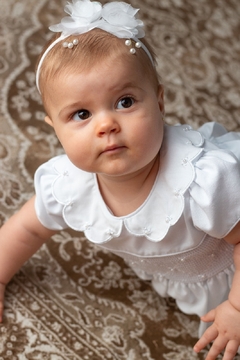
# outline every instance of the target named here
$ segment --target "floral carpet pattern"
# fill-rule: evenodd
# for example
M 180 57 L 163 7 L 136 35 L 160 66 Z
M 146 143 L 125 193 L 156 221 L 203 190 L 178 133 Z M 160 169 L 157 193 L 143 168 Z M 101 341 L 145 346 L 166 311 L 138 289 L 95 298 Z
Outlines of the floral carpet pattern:
M 162 299 L 153 291 L 149 283 L 139 279 L 121 259 L 90 244 L 81 233 L 63 231 L 48 241 L 33 258 L 28 261 L 14 277 L 7 288 L 4 320 L 0 327 L 0 359 L 18 360 L 143 360 L 204 360 L 206 350 L 197 356 L 191 349 L 197 339 L 198 319 L 194 316 L 187 316 L 180 312 L 172 299 Z M 229 130 L 240 131 L 240 1 L 234 0 L 130 0 L 132 6 L 142 8 L 140 13 L 146 24 L 147 35 L 155 49 L 158 59 L 158 68 L 165 88 L 166 120 L 169 124 L 187 123 L 195 128 L 207 121 L 219 121 Z M 51 36 L 47 26 L 58 22 L 62 16 L 63 0 L 0 0 L 0 175 L 0 225 L 24 203 L 33 193 L 33 176 L 36 169 L 41 163 L 62 151 L 50 127 L 44 123 L 44 111 L 35 84 L 34 70 L 37 57 L 46 41 Z

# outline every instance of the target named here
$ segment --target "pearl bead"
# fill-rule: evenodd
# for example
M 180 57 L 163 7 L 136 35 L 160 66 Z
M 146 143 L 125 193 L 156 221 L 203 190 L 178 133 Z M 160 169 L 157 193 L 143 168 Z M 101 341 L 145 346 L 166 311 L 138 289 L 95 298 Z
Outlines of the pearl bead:
M 113 229 L 108 229 L 107 232 L 107 234 L 112 236 L 112 235 L 116 234 L 115 233 Z
M 78 43 L 79 42 L 78 39 L 74 39 L 73 41 L 73 45 L 75 45 L 75 47 Z
M 68 42 L 64 42 L 63 45 L 63 47 L 67 48 L 68 46 Z
M 182 164 L 183 166 L 187 165 L 188 161 L 188 158 L 184 158 L 182 161 Z
M 71 43 L 68 43 L 68 48 L 71 48 L 69 49 L 73 48 L 74 44 L 73 46 L 73 43 L 69 42 Z
M 140 42 L 136 42 L 135 47 L 137 48 L 141 48 L 141 43 Z
M 132 48 L 131 47 L 130 52 L 131 54 L 135 54 L 136 53 L 136 49 Z
M 150 229 L 146 227 L 145 228 L 144 226 L 143 231 L 145 235 L 150 235 L 151 233 L 151 229 Z
M 131 39 L 130 41 L 129 39 L 125 41 L 125 45 L 130 46 L 131 46 L 131 42 L 132 44 Z

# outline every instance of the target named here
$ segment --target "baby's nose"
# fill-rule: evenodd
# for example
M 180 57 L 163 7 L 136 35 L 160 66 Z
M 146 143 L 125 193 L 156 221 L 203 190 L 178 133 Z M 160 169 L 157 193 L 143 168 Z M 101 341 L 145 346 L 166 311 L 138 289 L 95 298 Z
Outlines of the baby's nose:
M 121 129 L 120 128 L 118 121 L 113 116 L 108 114 L 109 115 L 102 116 L 99 120 L 97 124 L 97 133 L 99 136 L 103 136 L 103 135 L 117 132 Z

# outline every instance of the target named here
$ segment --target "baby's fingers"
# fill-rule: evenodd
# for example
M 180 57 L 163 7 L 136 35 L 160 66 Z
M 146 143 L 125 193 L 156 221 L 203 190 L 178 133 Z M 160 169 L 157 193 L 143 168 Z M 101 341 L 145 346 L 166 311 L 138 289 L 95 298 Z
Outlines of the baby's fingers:
M 205 322 L 213 322 L 215 319 L 216 312 L 215 309 L 213 309 L 206 314 L 202 316 L 201 315 L 201 320 Z
M 229 341 L 226 347 L 225 352 L 223 358 L 223 360 L 232 360 L 236 354 L 238 350 L 239 344 L 239 342 L 234 340 L 230 340 L 232 341 Z
M 204 348 L 210 343 L 217 338 L 218 334 L 218 332 L 215 326 L 210 326 L 204 333 L 194 347 L 194 351 L 199 352 Z M 215 320 L 215 316 L 216 314 L 215 309 L 213 309 L 203 316 L 201 318 L 202 321 L 207 322 L 212 322 Z
M 227 340 L 218 336 L 214 342 L 213 342 L 212 346 L 209 351 L 205 359 L 206 360 L 215 360 L 219 354 L 223 351 L 227 344 Z M 234 358 L 232 357 L 227 357 L 223 360 L 231 360 Z
M 213 343 L 213 344 L 205 360 L 215 360 L 220 353 L 226 348 L 224 353 L 223 360 L 233 360 L 235 355 L 236 355 L 238 348 L 238 341 L 232 340 L 229 341 L 219 336 Z
M 195 345 L 193 349 L 194 349 L 194 351 L 198 353 L 199 352 L 204 348 L 210 343 L 216 339 L 218 335 L 218 332 L 215 326 L 210 326 L 204 333 Z
M 233 360 L 238 350 L 239 345 L 240 345 L 238 341 L 236 340 L 231 340 L 229 341 L 223 337 L 219 336 L 218 337 L 218 332 L 213 330 L 211 332 L 207 331 L 211 328 L 210 326 L 199 340 L 194 347 L 194 351 L 198 352 L 200 351 L 213 341 L 213 343 L 205 359 L 206 360 L 215 360 L 220 353 L 225 349 L 224 355 L 222 360 Z

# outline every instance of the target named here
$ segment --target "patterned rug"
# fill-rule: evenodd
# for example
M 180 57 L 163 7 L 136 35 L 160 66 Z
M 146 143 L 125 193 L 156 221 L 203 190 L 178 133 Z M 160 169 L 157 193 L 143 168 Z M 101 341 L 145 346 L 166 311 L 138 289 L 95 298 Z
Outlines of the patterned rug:
M 63 231 L 48 241 L 33 258 L 29 260 L 12 280 L 7 289 L 4 321 L 0 328 L 0 359 L 35 360 L 39 359 L 54 360 L 191 360 L 204 359 L 206 350 L 199 355 L 193 354 L 192 347 L 197 339 L 198 319 L 194 316 L 187 316 L 180 312 L 172 299 L 162 299 L 153 291 L 149 283 L 139 280 L 125 263 L 117 257 L 101 250 L 87 242 L 83 235 L 68 231 Z M 166 120 L 169 124 L 188 123 L 195 128 L 207 121 L 217 120 L 230 130 L 240 130 L 240 1 L 235 0 L 131 0 L 132 6 L 141 8 L 141 15 L 147 26 L 147 34 L 158 55 L 158 68 L 165 86 Z M 1 91 L 0 108 L 0 225 L 33 194 L 33 176 L 36 169 L 41 163 L 62 151 L 50 127 L 44 123 L 44 112 L 39 95 L 35 87 L 34 67 L 42 46 L 49 38 L 48 26 L 59 21 L 65 0 L 0 0 L 0 85 Z

